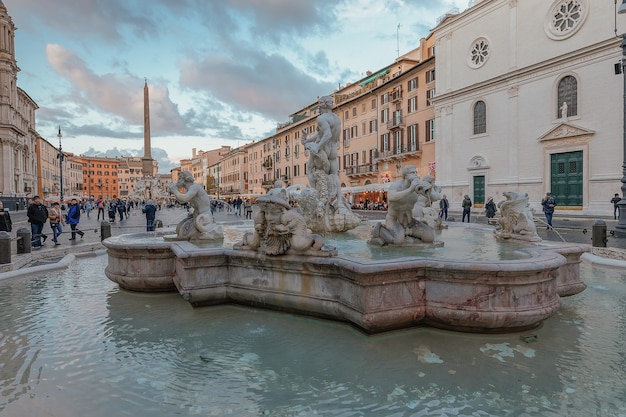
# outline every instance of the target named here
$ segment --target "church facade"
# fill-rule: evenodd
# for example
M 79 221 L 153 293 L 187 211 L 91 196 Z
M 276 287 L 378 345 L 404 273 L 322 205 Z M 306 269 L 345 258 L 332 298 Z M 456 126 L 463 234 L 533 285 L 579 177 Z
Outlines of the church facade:
M 14 40 L 16 28 L 2 1 L 0 0 L 0 196 L 7 207 L 14 207 L 16 201 L 23 202 L 27 198 L 33 196 L 37 188 L 37 162 L 36 144 L 38 135 L 35 128 L 35 112 L 38 107 L 34 100 L 24 91 L 17 86 L 17 75 L 20 70 L 15 57 Z
M 540 200 L 550 190 L 561 210 L 591 215 L 607 213 L 610 197 L 620 192 L 623 156 L 623 74 L 618 74 L 621 55 L 621 35 L 626 29 L 626 17 L 616 15 L 614 2 L 593 2 L 589 0 L 481 0 L 463 13 L 448 16 L 434 29 L 436 40 L 436 94 L 435 99 L 437 180 L 452 201 L 460 202 L 466 193 L 479 205 L 491 194 L 496 201 L 503 200 L 502 191 L 528 192 L 532 207 L 541 212 Z

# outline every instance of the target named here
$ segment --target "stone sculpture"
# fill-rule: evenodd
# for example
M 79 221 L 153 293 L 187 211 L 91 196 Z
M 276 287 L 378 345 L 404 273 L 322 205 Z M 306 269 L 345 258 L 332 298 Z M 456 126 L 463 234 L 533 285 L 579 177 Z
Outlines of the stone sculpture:
M 337 149 L 341 132 L 341 122 L 338 116 L 332 111 L 333 103 L 332 96 L 322 96 L 319 101 L 320 114 L 317 118 L 317 131 L 309 136 L 307 131 L 304 129 L 301 141 L 309 155 L 309 159 L 307 163 L 307 174 L 310 187 L 300 192 L 296 198 L 309 228 L 317 233 L 336 232 L 342 232 L 352 229 L 360 224 L 361 219 L 353 213 L 348 203 L 341 194 L 341 188 L 338 174 L 339 164 Z
M 254 232 L 248 232 L 244 235 L 241 243 L 234 245 L 235 250 L 253 250 L 262 252 L 268 255 L 282 255 L 292 251 L 296 253 L 314 256 L 336 256 L 337 252 L 334 247 L 326 245 L 323 237 L 317 234 L 309 234 L 305 219 L 299 211 L 291 207 L 287 199 L 287 191 L 280 186 L 279 180 L 274 189 L 270 190 L 267 195 L 258 198 L 255 203 L 256 209 L 253 214 Z
M 439 215 L 439 210 L 432 206 L 436 202 L 442 198 L 441 187 L 434 182 L 435 178 L 430 175 L 426 175 L 422 180 L 432 185 L 426 194 L 418 194 L 418 198 L 416 203 L 413 208 L 413 217 L 426 223 L 427 225 L 436 230 L 447 228 L 447 225 L 444 225 L 442 219 Z
M 504 192 L 505 200 L 498 203 L 500 210 L 500 218 L 493 233 L 497 238 L 504 239 L 515 239 L 534 242 L 543 240 L 538 236 L 536 227 L 533 220 L 533 215 L 529 205 L 529 198 L 527 193 L 508 192 Z
M 223 239 L 223 233 L 221 225 L 215 223 L 211 211 L 211 199 L 201 185 L 195 183 L 192 174 L 187 171 L 182 171 L 176 183 L 168 184 L 169 191 L 176 197 L 179 202 L 190 204 L 193 210 L 188 216 L 177 225 L 176 230 L 178 239 L 191 240 L 212 240 Z
M 435 236 L 434 229 L 425 222 L 414 217 L 413 210 L 420 196 L 430 199 L 429 194 L 433 188 L 433 183 L 419 178 L 415 166 L 407 165 L 402 170 L 403 178 L 391 184 L 388 193 L 388 210 L 384 224 L 379 222 L 374 226 L 369 244 L 381 246 L 390 245 L 401 245 L 421 243 L 433 244 Z

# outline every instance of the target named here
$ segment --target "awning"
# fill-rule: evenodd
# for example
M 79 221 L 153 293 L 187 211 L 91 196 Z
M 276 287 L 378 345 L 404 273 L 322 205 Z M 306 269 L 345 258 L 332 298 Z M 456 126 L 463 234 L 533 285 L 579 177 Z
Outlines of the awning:
M 363 86 L 372 82 L 378 78 L 385 75 L 389 72 L 390 68 L 381 71 L 377 73 L 370 76 L 364 80 L 359 83 L 359 86 L 363 87 Z
M 367 192 L 387 192 L 391 183 L 381 183 L 379 184 L 370 184 L 361 186 L 351 187 L 342 187 L 342 194 L 346 194 L 348 193 L 355 194 Z

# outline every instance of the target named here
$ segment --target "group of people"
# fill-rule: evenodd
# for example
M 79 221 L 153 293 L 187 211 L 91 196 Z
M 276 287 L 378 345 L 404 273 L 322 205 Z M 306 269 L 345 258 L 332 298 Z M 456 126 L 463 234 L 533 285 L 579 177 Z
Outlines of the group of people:
M 31 225 L 31 244 L 34 249 L 40 249 L 45 243 L 48 237 L 44 232 L 44 225 L 49 222 L 53 237 L 52 240 L 55 246 L 61 244 L 58 238 L 63 232 L 63 227 L 69 225 L 71 229 L 71 236 L 69 240 L 76 240 L 77 234 L 82 238 L 85 234 L 78 227 L 80 221 L 81 211 L 81 207 L 75 198 L 70 201 L 66 214 L 62 213 L 59 202 L 54 202 L 49 210 L 42 202 L 40 196 L 34 196 L 27 209 L 27 215 L 28 221 Z

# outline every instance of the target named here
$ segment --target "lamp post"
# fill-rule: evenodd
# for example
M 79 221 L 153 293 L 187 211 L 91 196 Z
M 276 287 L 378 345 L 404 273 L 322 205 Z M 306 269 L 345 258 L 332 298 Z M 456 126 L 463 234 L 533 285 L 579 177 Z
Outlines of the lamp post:
M 64 155 L 62 149 L 62 143 L 61 145 L 62 135 L 61 130 L 59 125 L 58 134 L 57 136 L 59 140 L 59 151 L 57 155 L 59 161 L 60 177 L 60 183 L 59 202 L 61 206 L 61 210 L 65 209 L 64 203 L 63 186 L 63 165 Z
M 626 33 L 622 35 L 622 41 L 621 45 L 622 51 L 622 60 L 621 60 L 623 80 L 623 150 L 624 154 L 623 157 L 621 187 L 622 197 L 618 203 L 619 211 L 619 218 L 618 223 L 616 226 L 616 236 L 621 237 L 626 237 Z M 618 15 L 626 13 L 626 0 L 622 0 L 622 3 L 617 10 Z

